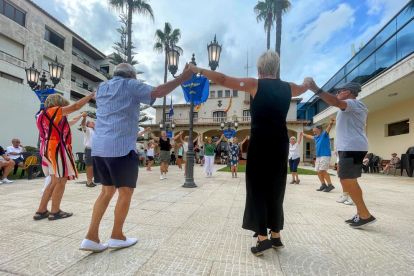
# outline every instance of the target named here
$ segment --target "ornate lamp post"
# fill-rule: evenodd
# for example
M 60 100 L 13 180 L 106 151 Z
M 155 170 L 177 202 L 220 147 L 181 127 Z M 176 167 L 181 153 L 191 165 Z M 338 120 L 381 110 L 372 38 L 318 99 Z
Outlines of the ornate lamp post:
M 163 120 L 160 121 L 159 126 L 161 131 L 163 130 L 167 131 L 167 132 L 171 130 L 172 131 L 174 131 L 175 127 L 175 123 L 173 119 L 171 120 L 173 121 L 164 123 Z
M 187 170 L 185 182 L 182 187 L 189 188 L 193 188 L 197 187 L 194 181 L 194 157 L 195 157 L 193 141 L 193 133 L 194 111 L 194 94 L 190 94 L 190 117 L 189 142 L 187 155 L 186 162 L 187 166 Z M 210 68 L 214 71 L 218 67 L 222 46 L 217 43 L 215 35 L 214 42 L 207 46 L 208 53 L 209 63 Z M 170 72 L 174 78 L 178 69 L 179 53 L 173 48 L 167 52 L 168 68 Z M 195 55 L 193 52 L 191 63 L 197 66 L 195 59 Z
M 228 131 L 232 130 L 232 127 L 234 123 L 234 127 L 236 131 L 238 128 L 239 121 L 237 119 L 232 123 L 233 122 L 229 122 L 231 121 L 227 122 L 227 130 L 230 130 Z M 220 124 L 221 129 L 224 130 L 225 126 L 226 123 L 225 123 L 223 119 L 222 120 Z

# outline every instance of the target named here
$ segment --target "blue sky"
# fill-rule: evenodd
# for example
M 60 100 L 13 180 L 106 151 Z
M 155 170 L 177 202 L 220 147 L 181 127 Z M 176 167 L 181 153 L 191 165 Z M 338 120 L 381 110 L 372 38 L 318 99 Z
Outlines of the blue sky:
M 216 34 L 219 41 L 224 46 L 218 71 L 237 77 L 246 77 L 246 51 L 253 52 L 253 66 L 255 65 L 258 55 L 266 49 L 266 36 L 262 22 L 257 23 L 253 9 L 257 1 L 247 0 L 153 0 L 148 2 L 152 5 L 155 15 L 155 22 L 151 23 L 149 19 L 135 15 L 133 29 L 133 41 L 137 49 L 136 59 L 141 63 L 136 67 L 145 73 L 139 77 L 145 79 L 147 83 L 155 86 L 163 82 L 164 66 L 163 55 L 153 52 L 154 34 L 156 29 L 163 28 L 164 22 L 170 22 L 174 28 L 180 28 L 182 35 L 179 45 L 184 49 L 184 54 L 181 58 L 179 68 L 183 68 L 186 61 L 190 60 L 194 51 L 199 67 L 207 67 L 208 63 L 206 46 Z M 292 8 L 283 19 L 283 32 L 281 56 L 281 76 L 283 80 L 299 83 L 307 76 L 313 77 L 322 86 L 341 67 L 349 60 L 351 53 L 351 44 L 355 43 L 357 50 L 360 43 L 367 43 L 409 0 L 291 0 Z M 120 26 L 116 11 L 109 9 L 106 0 L 32 0 L 107 55 L 111 53 L 113 43 L 119 40 L 119 36 L 115 29 Z M 183 103 L 184 99 L 180 88 L 173 92 L 174 103 Z M 275 48 L 275 29 L 271 34 L 271 49 Z M 249 70 L 249 77 L 257 77 L 257 71 L 253 68 Z M 303 98 L 309 97 L 309 91 Z M 158 99 L 157 104 L 162 102 Z

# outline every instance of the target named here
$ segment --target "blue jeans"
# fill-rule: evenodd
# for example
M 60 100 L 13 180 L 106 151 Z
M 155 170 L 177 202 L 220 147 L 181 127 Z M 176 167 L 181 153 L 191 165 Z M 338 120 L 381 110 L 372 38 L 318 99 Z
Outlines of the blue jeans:
M 297 172 L 297 169 L 300 161 L 300 157 L 296 159 L 291 160 L 293 159 L 289 159 L 289 162 L 290 172 Z

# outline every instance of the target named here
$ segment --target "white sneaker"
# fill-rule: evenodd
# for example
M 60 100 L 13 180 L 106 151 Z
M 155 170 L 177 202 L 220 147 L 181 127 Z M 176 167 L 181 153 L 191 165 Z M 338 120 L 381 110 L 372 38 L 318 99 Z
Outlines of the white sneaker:
M 108 243 L 109 243 L 109 248 L 112 249 L 119 249 L 129 247 L 134 245 L 137 243 L 138 239 L 134 238 L 127 238 L 126 241 L 114 239 L 110 239 Z
M 87 251 L 91 251 L 95 253 L 99 253 L 104 251 L 108 248 L 108 244 L 97 243 L 93 241 L 88 239 L 84 239 L 82 242 L 80 247 L 79 250 Z
M 0 184 L 3 184 L 2 180 L 1 182 L 0 180 Z
M 167 179 L 167 176 L 165 172 L 163 175 L 164 180 L 165 179 Z
M 349 197 L 347 201 L 344 202 L 345 205 L 353 205 L 354 203 L 351 197 Z
M 6 183 L 9 184 L 14 182 L 12 181 L 11 181 L 6 178 L 5 178 L 1 180 L 2 183 Z
M 339 203 L 343 203 L 347 201 L 349 197 L 347 196 L 342 196 L 336 201 Z
M 161 176 L 160 174 L 160 180 L 163 180 L 164 179 L 162 174 Z

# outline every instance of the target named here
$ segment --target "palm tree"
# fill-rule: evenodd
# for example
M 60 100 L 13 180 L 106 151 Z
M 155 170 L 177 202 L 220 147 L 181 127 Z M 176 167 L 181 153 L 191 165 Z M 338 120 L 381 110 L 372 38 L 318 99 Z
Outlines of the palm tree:
M 270 33 L 272 26 L 273 28 L 274 14 L 275 9 L 274 6 L 274 1 L 276 0 L 266 0 L 263 2 L 264 1 L 259 1 L 254 8 L 254 11 L 256 15 L 257 22 L 264 21 L 264 29 L 267 33 L 267 48 L 269 51 L 270 47 Z
M 168 67 L 167 52 L 168 50 L 173 49 L 177 50 L 181 55 L 183 52 L 182 48 L 176 45 L 181 37 L 180 29 L 173 29 L 170 23 L 166 22 L 163 30 L 157 29 L 155 33 L 155 38 L 156 42 L 154 45 L 153 50 L 157 52 L 165 54 L 164 83 L 168 82 L 167 81 L 167 65 Z M 163 122 L 165 119 L 165 115 L 166 97 L 164 97 L 163 102 Z
M 128 45 L 127 62 L 130 63 L 132 62 L 132 21 L 133 13 L 140 14 L 140 15 L 149 16 L 150 20 L 154 23 L 154 14 L 151 6 L 147 2 L 147 0 L 108 0 L 109 5 L 117 10 L 121 11 L 125 8 L 127 9 L 128 19 L 127 31 L 128 35 Z
M 281 52 L 281 46 L 282 26 L 282 16 L 288 12 L 291 7 L 291 3 L 287 0 L 274 0 L 275 2 L 274 6 L 275 10 L 274 11 L 274 15 L 276 22 L 276 41 L 275 50 L 278 54 L 280 58 Z M 277 78 L 280 78 L 280 66 L 279 64 L 279 69 L 277 72 Z

